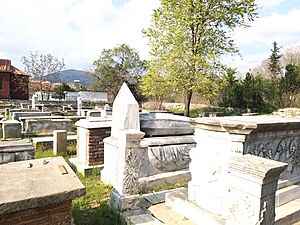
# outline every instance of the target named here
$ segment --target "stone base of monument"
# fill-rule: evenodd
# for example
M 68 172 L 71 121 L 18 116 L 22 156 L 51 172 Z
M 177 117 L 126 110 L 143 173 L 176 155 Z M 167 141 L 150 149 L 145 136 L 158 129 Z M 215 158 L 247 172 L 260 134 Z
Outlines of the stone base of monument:
M 116 210 L 123 211 L 137 209 L 142 208 L 145 206 L 146 202 L 142 197 L 142 196 L 138 194 L 134 195 L 125 195 L 127 196 L 122 195 L 115 189 L 113 189 L 110 194 L 110 206 L 114 209 L 118 209 Z
M 84 175 L 85 177 L 91 175 L 91 174 L 97 172 L 95 173 L 100 174 L 101 170 L 104 168 L 104 164 L 99 165 L 95 165 L 91 166 L 80 163 L 77 158 L 70 158 L 69 161 L 76 167 L 77 171 Z
M 177 188 L 175 189 L 165 190 L 163 191 L 150 193 L 140 196 L 140 205 L 142 205 L 142 208 L 132 209 L 122 212 L 122 215 L 126 220 L 129 224 L 136 225 L 142 225 L 149 224 L 153 225 L 174 224 L 187 225 L 191 225 L 185 218 L 178 215 L 174 212 L 169 212 L 172 211 L 164 206 L 165 198 L 166 194 L 176 191 L 184 190 L 186 188 Z M 156 218 L 153 216 L 156 215 L 156 211 L 160 211 L 160 213 L 164 215 L 167 219 L 167 221 L 160 222 L 163 220 L 159 216 Z M 184 223 L 178 223 L 180 222 L 184 221 Z
M 203 209 L 197 206 L 197 205 L 190 201 L 188 201 L 187 190 L 187 189 L 183 190 L 180 190 L 175 192 L 169 193 L 166 194 L 166 200 L 165 204 L 169 207 L 174 211 L 180 214 L 188 219 L 192 222 L 196 224 L 215 225 L 221 225 L 225 224 L 225 222 L 220 215 L 214 214 Z
M 276 193 L 276 204 L 275 202 L 276 207 L 278 207 L 294 200 L 298 198 L 300 198 L 300 177 L 295 177 L 295 178 L 288 180 L 279 180 L 278 185 L 278 189 Z
M 226 222 L 220 215 L 214 214 L 203 209 L 198 206 L 192 202 L 188 200 L 187 194 L 187 190 L 178 190 L 178 191 L 166 194 L 166 200 L 165 205 L 170 208 L 174 211 L 180 214 L 192 222 L 196 224 L 215 225 L 222 225 Z M 300 219 L 300 212 L 299 208 L 300 202 L 300 198 L 292 201 L 288 203 L 280 206 L 281 207 L 276 207 L 275 211 L 276 215 L 275 220 L 275 225 L 295 225 Z M 160 216 L 153 214 L 158 218 Z

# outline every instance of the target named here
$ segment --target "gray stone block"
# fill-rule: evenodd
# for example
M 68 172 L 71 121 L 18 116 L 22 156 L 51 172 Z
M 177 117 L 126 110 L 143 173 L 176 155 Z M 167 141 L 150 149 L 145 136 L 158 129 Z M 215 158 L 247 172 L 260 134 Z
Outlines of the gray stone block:
M 3 139 L 16 139 L 21 138 L 21 133 L 22 129 L 21 122 L 20 122 L 13 120 L 9 120 L 7 121 L 3 121 L 2 124 Z
M 53 133 L 53 154 L 56 155 L 63 153 L 66 153 L 67 149 L 67 134 L 66 130 L 54 130 Z

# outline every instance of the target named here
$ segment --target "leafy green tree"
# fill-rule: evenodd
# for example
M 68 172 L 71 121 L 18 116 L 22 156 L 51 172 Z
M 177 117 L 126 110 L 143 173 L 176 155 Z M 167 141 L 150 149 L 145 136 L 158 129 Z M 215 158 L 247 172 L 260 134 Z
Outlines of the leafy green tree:
M 68 84 L 63 82 L 62 84 L 57 87 L 54 88 L 54 92 L 59 96 L 59 100 L 60 99 L 64 98 L 65 91 L 73 91 L 73 90 Z
M 185 115 L 189 115 L 191 100 L 194 92 L 198 90 L 205 90 L 210 80 L 209 74 L 214 74 L 216 69 L 221 67 L 218 60 L 222 54 L 236 52 L 237 50 L 231 37 L 231 32 L 234 28 L 247 26 L 248 21 L 252 21 L 255 17 L 257 8 L 253 0 L 225 0 L 161 0 L 161 6 L 154 12 L 152 24 L 148 29 L 144 31 L 145 36 L 149 38 L 149 43 L 151 48 L 152 60 L 150 60 L 149 67 L 155 69 L 152 70 L 169 80 L 176 91 L 183 93 L 185 97 Z
M 58 59 L 54 56 L 50 54 L 39 54 L 38 52 L 32 53 L 31 51 L 28 57 L 24 56 L 21 58 L 21 62 L 23 63 L 25 67 L 24 69 L 27 74 L 31 75 L 31 78 L 34 79 L 38 80 L 40 84 L 40 91 L 43 92 L 43 87 L 42 82 L 45 78 L 46 75 L 50 75 L 58 81 L 59 73 L 65 66 L 64 61 L 64 59 L 60 60 Z
M 126 44 L 122 44 L 115 47 L 111 49 L 104 49 L 101 54 L 98 60 L 94 61 L 95 71 L 91 74 L 97 78 L 97 80 L 94 86 L 94 89 L 103 91 L 107 91 L 112 98 L 111 100 L 113 101 L 117 94 L 124 81 L 131 87 L 131 89 L 134 93 L 138 93 L 137 89 L 139 88 L 139 81 L 140 77 L 144 74 L 146 70 L 145 65 L 145 61 L 140 59 L 139 53 Z
M 285 76 L 281 78 L 280 85 L 280 89 L 284 96 L 283 95 L 284 102 L 284 106 L 293 106 L 294 100 L 295 100 L 295 96 L 299 93 L 300 85 L 300 64 L 295 65 L 291 64 L 288 64 L 285 68 Z
M 154 71 L 148 71 L 148 74 L 142 77 L 141 80 L 141 89 L 145 95 L 152 97 L 155 101 L 157 105 L 157 108 L 160 109 L 162 108 L 162 104 L 165 99 L 170 97 L 176 93 L 173 89 L 172 91 L 172 86 L 168 80 L 167 81 L 166 77 L 162 76 Z M 154 68 L 149 68 L 152 69 Z

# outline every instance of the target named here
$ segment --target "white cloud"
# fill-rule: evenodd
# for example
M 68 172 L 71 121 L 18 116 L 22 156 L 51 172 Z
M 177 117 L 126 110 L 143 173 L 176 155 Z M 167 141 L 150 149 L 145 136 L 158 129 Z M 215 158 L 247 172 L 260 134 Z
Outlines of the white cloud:
M 38 51 L 42 53 L 50 53 L 58 57 L 64 57 L 66 64 L 68 68 L 88 69 L 92 62 L 99 57 L 103 48 L 109 48 L 113 47 L 117 44 L 126 43 L 139 50 L 143 57 L 147 56 L 148 50 L 146 46 L 147 40 L 142 37 L 141 29 L 147 27 L 151 20 L 153 9 L 159 6 L 159 0 L 129 0 L 122 6 L 117 8 L 112 4 L 112 0 L 53 0 L 49 1 L 31 0 L 0 0 L 0 28 L 0 58 L 8 58 L 12 59 L 14 64 L 22 68 L 23 67 L 19 61 L 22 55 L 28 55 L 29 51 Z
M 277 5 L 287 0 L 256 0 L 256 4 L 260 6 L 267 7 Z
M 272 48 L 272 44 L 275 40 L 279 46 L 283 46 L 283 50 L 287 48 L 292 46 L 296 46 L 300 45 L 300 29 L 299 25 L 300 17 L 300 9 L 292 9 L 286 15 L 274 13 L 269 16 L 259 18 L 252 22 L 251 27 L 247 28 L 241 28 L 236 31 L 233 36 L 238 47 L 239 47 L 240 51 L 243 56 L 243 60 L 240 60 L 235 57 L 235 61 L 228 64 L 234 67 L 239 67 L 240 71 L 243 73 L 256 66 L 260 64 L 263 59 L 267 58 L 270 54 L 270 49 Z
M 129 0 L 122 6 L 115 7 L 110 0 L 53 0 L 49 1 L 33 0 L 0 0 L 0 58 L 11 58 L 15 66 L 23 67 L 19 60 L 24 55 L 28 55 L 29 51 L 37 51 L 45 53 L 50 53 L 65 60 L 67 68 L 89 69 L 93 61 L 99 57 L 103 48 L 111 48 L 118 44 L 127 43 L 138 50 L 143 58 L 148 56 L 147 39 L 142 37 L 141 29 L 149 26 L 153 9 L 159 6 L 160 0 Z M 286 14 L 274 13 L 268 16 L 256 19 L 250 28 L 237 30 L 233 36 L 243 56 L 243 60 L 237 59 L 229 65 L 239 68 L 243 73 L 250 68 L 259 64 L 264 58 L 268 57 L 273 41 L 277 41 L 279 45 L 285 48 L 296 45 L 300 45 L 300 27 L 298 23 L 300 19 L 300 9 L 295 8 Z M 258 4 L 268 9 L 283 3 L 288 4 L 289 0 L 257 0 Z
M 297 39 L 300 33 L 300 27 L 298 26 L 300 18 L 300 9 L 295 9 L 290 11 L 285 15 L 274 13 L 271 15 L 266 17 L 262 17 L 257 19 L 252 23 L 250 28 L 242 29 L 244 28 L 238 29 L 234 36 L 238 45 L 242 47 L 250 44 L 254 42 L 258 42 L 268 44 L 272 43 L 274 41 L 281 42 L 282 44 L 286 44 L 290 43 L 296 39 Z

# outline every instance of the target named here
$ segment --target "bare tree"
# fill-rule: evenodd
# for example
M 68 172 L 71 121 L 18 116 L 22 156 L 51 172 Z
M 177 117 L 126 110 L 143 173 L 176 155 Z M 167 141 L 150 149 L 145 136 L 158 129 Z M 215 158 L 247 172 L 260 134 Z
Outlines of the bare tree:
M 40 84 L 40 86 L 39 90 L 43 93 L 43 88 L 42 83 L 45 78 L 45 76 L 49 75 L 53 76 L 53 78 L 57 80 L 59 76 L 59 72 L 63 69 L 65 65 L 64 63 L 64 59 L 60 60 L 48 53 L 49 54 L 40 54 L 37 52 L 33 53 L 31 51 L 28 57 L 24 56 L 21 58 L 21 62 L 25 65 L 24 69 L 27 74 L 31 75 L 32 78 L 38 80 Z
M 296 47 L 291 47 L 286 49 L 284 52 L 282 59 L 282 63 L 285 69 L 285 67 L 290 64 L 293 65 L 295 65 L 300 64 L 300 46 L 294 46 Z

